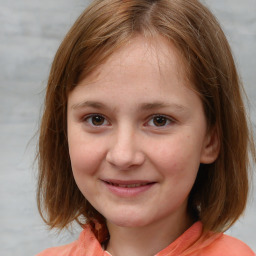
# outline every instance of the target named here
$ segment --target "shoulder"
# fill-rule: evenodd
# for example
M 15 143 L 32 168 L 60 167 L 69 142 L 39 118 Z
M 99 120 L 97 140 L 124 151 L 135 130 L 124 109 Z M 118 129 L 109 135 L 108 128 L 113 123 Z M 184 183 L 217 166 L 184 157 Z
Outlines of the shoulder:
M 235 238 L 224 234 L 220 236 L 214 241 L 209 245 L 203 249 L 202 255 L 214 256 L 218 255 L 219 256 L 256 256 L 256 255 L 250 248 L 250 247 L 240 240 Z
M 35 256 L 90 256 L 95 255 L 100 256 L 104 255 L 104 252 L 99 241 L 98 240 L 95 236 L 94 232 L 93 232 L 90 224 L 84 226 L 84 228 L 80 234 L 79 238 L 76 241 L 66 245 L 47 249 L 40 253 Z
M 76 240 L 75 242 L 65 245 L 57 247 L 50 248 L 45 250 L 35 256 L 66 256 L 79 255 L 78 252 L 79 248 Z

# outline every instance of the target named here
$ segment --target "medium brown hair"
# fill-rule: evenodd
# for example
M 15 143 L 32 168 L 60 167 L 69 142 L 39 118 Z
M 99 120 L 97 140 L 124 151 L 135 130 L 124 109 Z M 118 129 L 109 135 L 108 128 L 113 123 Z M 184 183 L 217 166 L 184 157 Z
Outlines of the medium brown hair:
M 100 220 L 104 219 L 89 203 L 79 190 L 73 178 L 68 148 L 67 135 L 67 99 L 69 94 L 79 81 L 93 71 L 101 64 L 114 52 L 138 34 L 149 38 L 161 36 L 174 43 L 186 61 L 189 76 L 196 91 L 201 97 L 209 129 L 216 129 L 220 142 L 220 152 L 216 161 L 212 164 L 200 166 L 197 178 L 189 198 L 189 210 L 195 213 L 198 219 L 203 222 L 205 230 L 223 231 L 236 221 L 245 208 L 248 192 L 248 179 L 249 151 L 255 156 L 253 141 L 249 130 L 245 109 L 241 95 L 242 86 L 239 80 L 229 45 L 223 32 L 215 18 L 210 11 L 197 0 L 96 0 L 83 12 L 68 33 L 59 48 L 54 59 L 49 77 L 45 101 L 45 108 L 41 123 L 38 154 L 39 170 L 38 189 L 37 196 L 39 211 L 46 223 L 52 228 L 62 229 L 75 220 L 81 224 L 93 218 Z

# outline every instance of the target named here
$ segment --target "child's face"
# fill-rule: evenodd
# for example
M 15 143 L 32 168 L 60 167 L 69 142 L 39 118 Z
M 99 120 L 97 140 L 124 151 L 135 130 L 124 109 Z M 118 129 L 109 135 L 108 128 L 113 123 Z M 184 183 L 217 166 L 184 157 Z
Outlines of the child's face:
M 71 162 L 74 176 L 80 190 L 90 203 L 110 222 L 116 225 L 133 227 L 144 226 L 163 221 L 166 225 L 188 220 L 187 199 L 196 177 L 200 163 L 210 163 L 216 159 L 210 154 L 211 137 L 207 133 L 207 126 L 201 100 L 189 87 L 188 81 L 185 77 L 183 64 L 175 47 L 160 38 L 153 46 L 141 37 L 137 37 L 126 46 L 113 55 L 91 75 L 83 80 L 79 84 L 70 94 L 68 100 L 68 139 Z

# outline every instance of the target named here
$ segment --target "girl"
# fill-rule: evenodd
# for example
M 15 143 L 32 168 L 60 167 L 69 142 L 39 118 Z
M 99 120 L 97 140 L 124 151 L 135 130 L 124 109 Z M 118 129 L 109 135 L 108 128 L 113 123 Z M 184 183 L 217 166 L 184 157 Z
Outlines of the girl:
M 247 124 L 245 109 L 241 96 L 241 87 L 228 43 L 218 23 L 209 10 L 196 0 L 96 0 L 80 16 L 63 41 L 55 57 L 49 78 L 40 133 L 38 161 L 39 165 L 38 200 L 39 211 L 47 224 L 52 228 L 63 229 L 75 220 L 84 228 L 78 240 L 68 245 L 46 250 L 38 255 L 85 256 L 104 255 L 123 256 L 226 255 L 256 255 L 241 241 L 223 234 L 239 217 L 245 208 L 248 189 L 247 173 L 250 151 L 255 158 L 253 143 Z

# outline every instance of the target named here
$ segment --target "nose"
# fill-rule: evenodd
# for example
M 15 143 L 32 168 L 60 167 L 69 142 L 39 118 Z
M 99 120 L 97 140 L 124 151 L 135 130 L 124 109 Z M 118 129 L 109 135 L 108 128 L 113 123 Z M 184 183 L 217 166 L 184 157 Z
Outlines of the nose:
M 145 156 L 142 150 L 143 146 L 140 142 L 141 142 L 138 135 L 131 129 L 125 128 L 127 129 L 120 129 L 117 133 L 113 135 L 112 140 L 110 143 L 108 153 L 107 151 L 106 159 L 110 164 L 116 167 L 121 170 L 126 170 L 132 167 L 139 166 L 143 164 L 145 160 Z

